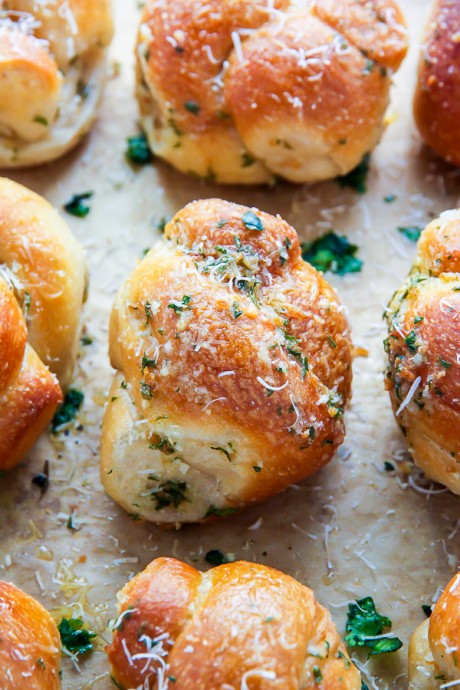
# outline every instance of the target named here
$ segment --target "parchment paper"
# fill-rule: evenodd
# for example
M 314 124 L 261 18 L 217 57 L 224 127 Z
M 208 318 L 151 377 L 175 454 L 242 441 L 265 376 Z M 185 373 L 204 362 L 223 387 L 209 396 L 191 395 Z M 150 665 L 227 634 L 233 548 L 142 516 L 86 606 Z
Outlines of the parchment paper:
M 46 433 L 36 448 L 14 472 L 0 480 L 0 578 L 16 583 L 51 609 L 56 617 L 76 611 L 101 633 L 100 649 L 81 662 L 78 671 L 68 659 L 63 660 L 63 687 L 71 689 L 111 687 L 103 645 L 110 637 L 105 624 L 115 613 L 115 592 L 134 574 L 159 555 L 174 555 L 203 569 L 208 567 L 203 556 L 211 549 L 277 567 L 312 587 L 320 601 L 330 608 L 341 633 L 344 629 L 348 601 L 371 594 L 381 612 L 392 618 L 394 631 L 406 643 L 400 652 L 367 661 L 365 654 L 357 658 L 374 688 L 406 688 L 407 643 L 410 633 L 424 617 L 420 605 L 429 604 L 457 568 L 460 550 L 457 532 L 459 499 L 448 493 L 425 494 L 414 489 L 410 483 L 426 486 L 408 462 L 403 439 L 395 424 L 383 383 L 383 307 L 410 267 L 416 247 L 396 230 L 398 225 L 422 225 L 441 211 L 460 205 L 460 172 L 446 166 L 421 146 L 412 121 L 411 106 L 416 60 L 427 0 L 402 0 L 412 35 L 411 53 L 395 81 L 388 130 L 373 155 L 367 195 L 362 196 L 333 182 L 309 188 L 282 184 L 271 190 L 216 187 L 188 179 L 161 163 L 134 170 L 124 161 L 125 138 L 136 132 L 137 107 L 133 95 L 133 46 L 139 11 L 135 0 L 115 0 L 117 32 L 111 54 L 117 63 L 93 132 L 77 151 L 54 165 L 10 175 L 60 207 L 75 193 L 93 190 L 92 211 L 86 219 L 66 218 L 86 250 L 91 276 L 89 299 L 83 315 L 87 333 L 95 342 L 82 348 L 74 385 L 86 393 L 80 429 L 52 440 Z M 363 272 L 341 278 L 328 274 L 349 310 L 355 344 L 369 350 L 369 357 L 355 359 L 353 402 L 347 416 L 347 441 L 330 465 L 316 476 L 261 505 L 218 523 L 165 532 L 149 524 L 135 523 L 104 494 L 99 481 L 98 440 L 105 396 L 112 376 L 107 354 L 108 319 L 115 291 L 159 233 L 154 224 L 163 216 L 170 216 L 190 200 L 202 197 L 221 197 L 280 214 L 296 227 L 302 239 L 315 238 L 332 227 L 358 245 L 364 263 Z M 49 459 L 51 484 L 43 499 L 31 480 Z M 397 466 L 396 474 L 383 471 L 385 460 Z M 65 526 L 71 513 L 77 532 Z M 396 194 L 394 203 L 384 203 L 387 194 Z

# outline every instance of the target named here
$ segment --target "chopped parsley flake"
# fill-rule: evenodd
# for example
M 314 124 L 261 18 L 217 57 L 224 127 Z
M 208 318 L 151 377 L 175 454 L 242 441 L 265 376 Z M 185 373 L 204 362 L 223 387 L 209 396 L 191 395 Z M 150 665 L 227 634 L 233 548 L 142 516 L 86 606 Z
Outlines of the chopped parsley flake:
M 167 305 L 169 306 L 167 307 L 173 309 L 176 314 L 180 314 L 190 303 L 192 299 L 191 296 L 185 295 L 184 295 L 180 303 L 177 303 L 173 302 Z
M 93 650 L 94 646 L 92 640 L 97 637 L 97 634 L 86 629 L 83 620 L 76 618 L 65 619 L 64 617 L 59 624 L 58 627 L 63 647 L 70 655 L 83 655 Z
M 86 217 L 89 213 L 91 209 L 87 201 L 94 196 L 94 192 L 90 191 L 85 193 L 77 194 L 73 195 L 69 201 L 63 207 L 65 211 L 69 214 L 77 217 L 82 218 Z
M 416 338 L 416 333 L 412 329 L 409 334 L 404 338 L 404 340 L 408 347 L 409 351 L 414 355 L 417 351 L 417 345 L 415 344 Z
M 142 398 L 149 400 L 153 399 L 153 393 L 151 388 L 149 384 L 148 385 L 145 381 L 141 381 L 140 384 L 140 390 Z
M 44 116 L 40 115 L 36 115 L 33 119 L 33 122 L 40 124 L 46 127 L 50 126 L 48 121 Z
M 250 153 L 246 152 L 242 154 L 242 166 L 243 168 L 253 166 L 251 165 L 255 164 L 256 160 Z
M 214 506 L 210 506 L 207 511 L 205 517 L 215 516 L 218 517 L 224 517 L 229 516 L 237 512 L 238 512 L 238 508 L 226 507 L 228 508 L 219 508 Z
M 72 388 L 66 393 L 64 401 L 57 410 L 52 420 L 51 424 L 53 433 L 59 432 L 62 428 L 66 426 L 75 418 L 83 403 L 84 395 L 81 391 Z
M 201 107 L 197 102 L 193 101 L 186 101 L 184 104 L 184 108 L 189 112 L 195 115 L 197 115 L 200 113 Z
M 155 359 L 152 359 L 148 358 L 145 354 L 142 356 L 141 367 L 141 371 L 143 372 L 145 368 L 155 368 L 157 363 Z
M 338 181 L 341 187 L 348 187 L 353 189 L 360 194 L 366 193 L 367 189 L 367 176 L 369 171 L 370 155 L 368 152 L 363 158 L 360 164 L 346 175 L 339 177 Z
M 138 135 L 127 138 L 127 146 L 125 154 L 127 160 L 138 165 L 145 165 L 152 161 L 153 157 L 151 150 L 150 150 L 147 138 L 143 132 Z
M 229 448 L 230 450 L 227 449 L 223 447 L 211 447 L 212 450 L 214 450 L 218 451 L 222 453 L 226 456 L 229 461 L 231 461 L 231 453 L 234 453 L 235 451 L 231 443 L 228 443 Z
M 248 230 L 253 231 L 258 231 L 260 232 L 264 230 L 264 227 L 261 220 L 255 213 L 251 211 L 247 211 L 242 217 L 242 221 L 244 225 Z
M 315 681 L 317 684 L 321 683 L 323 679 L 322 673 L 319 667 L 318 666 L 314 666 L 312 670 Z
M 205 561 L 211 565 L 218 566 L 224 564 L 233 562 L 233 559 L 229 557 L 221 551 L 217 549 L 214 549 L 207 552 L 205 556 Z
M 148 301 L 147 300 L 144 306 L 144 309 L 147 321 L 147 324 L 151 319 L 153 315 L 151 303 Z
M 408 239 L 413 242 L 417 242 L 420 237 L 423 228 L 418 226 L 400 226 L 396 229 Z
M 379 614 L 371 597 L 367 597 L 350 604 L 348 608 L 346 629 L 347 633 L 345 640 L 350 647 L 368 647 L 370 656 L 390 652 L 395 652 L 403 646 L 400 638 L 388 636 L 382 634 L 385 628 L 391 628 L 392 624 L 391 620 L 387 617 Z
M 438 359 L 438 363 L 442 368 L 446 370 L 450 368 L 452 366 L 451 363 L 445 360 L 439 356 Z
M 362 271 L 362 261 L 355 256 L 358 250 L 357 246 L 350 243 L 346 237 L 337 235 L 334 231 L 330 232 L 314 241 L 302 243 L 302 258 L 311 264 L 318 270 L 323 272 L 330 271 L 335 274 L 342 275 L 349 273 Z
M 172 506 L 177 509 L 181 503 L 187 501 L 186 494 L 187 484 L 183 481 L 178 481 L 170 480 L 161 484 L 150 492 L 153 500 L 157 503 L 155 510 L 158 511 L 163 509 L 163 508 Z
M 232 314 L 234 319 L 236 319 L 242 315 L 244 311 L 240 310 L 238 302 L 234 301 L 232 307 Z

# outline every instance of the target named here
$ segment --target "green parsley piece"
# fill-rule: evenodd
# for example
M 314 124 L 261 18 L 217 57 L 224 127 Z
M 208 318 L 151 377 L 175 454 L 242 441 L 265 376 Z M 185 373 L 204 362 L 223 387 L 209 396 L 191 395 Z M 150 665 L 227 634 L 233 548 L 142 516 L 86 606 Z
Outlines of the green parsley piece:
M 50 126 L 48 121 L 44 116 L 40 115 L 36 115 L 33 119 L 33 122 L 40 124 L 46 127 Z
M 417 351 L 417 345 L 415 344 L 416 338 L 416 334 L 414 330 L 411 330 L 408 335 L 404 338 L 404 340 L 408 347 L 409 351 L 414 355 Z
M 205 517 L 215 516 L 218 517 L 224 517 L 229 516 L 239 511 L 239 509 L 230 507 L 224 508 L 219 508 L 214 506 L 210 506 L 207 511 Z
M 403 643 L 399 638 L 383 634 L 384 628 L 391 628 L 392 624 L 391 620 L 387 617 L 379 614 L 371 597 L 366 597 L 348 605 L 348 608 L 345 640 L 350 647 L 367 647 L 369 651 L 369 655 L 375 655 L 385 653 L 394 652 L 400 649 Z
M 233 562 L 233 559 L 229 557 L 221 551 L 217 549 L 214 549 L 207 552 L 205 556 L 205 561 L 211 565 L 218 566 L 224 564 Z
M 252 231 L 256 231 L 260 232 L 264 230 L 263 224 L 259 217 L 252 211 L 247 211 L 242 217 L 242 221 L 244 225 L 248 230 Z
M 150 149 L 146 135 L 143 133 L 127 138 L 127 147 L 125 153 L 125 157 L 130 162 L 139 165 L 145 165 L 151 162 L 153 158 L 153 155 Z
M 177 303 L 173 302 L 167 305 L 169 306 L 167 307 L 173 309 L 176 314 L 176 315 L 180 315 L 183 311 L 186 307 L 187 308 L 190 303 L 192 299 L 191 296 L 185 295 L 184 295 L 180 303 Z
M 361 271 L 363 262 L 355 256 L 359 248 L 355 245 L 350 243 L 345 236 L 340 236 L 331 230 L 330 232 L 316 240 L 302 243 L 302 258 L 311 264 L 318 270 L 324 272 L 328 271 L 340 275 Z
M 89 213 L 91 209 L 87 201 L 94 196 L 94 192 L 90 191 L 85 193 L 77 194 L 73 195 L 69 201 L 65 204 L 63 208 L 67 213 L 76 217 L 82 218 L 86 217 Z
M 417 242 L 420 237 L 423 228 L 419 226 L 400 226 L 396 229 L 408 239 L 413 242 Z
M 242 154 L 242 167 L 244 168 L 249 167 L 256 163 L 256 158 L 253 157 L 250 153 L 246 152 Z
M 197 102 L 193 101 L 186 101 L 184 104 L 184 108 L 189 112 L 195 115 L 199 114 L 201 110 L 201 107 Z
M 186 496 L 187 484 L 183 481 L 178 481 L 170 480 L 161 484 L 150 492 L 152 498 L 156 503 L 155 511 L 158 511 L 163 509 L 163 508 L 172 506 L 177 509 L 181 503 L 189 501 Z
M 355 168 L 347 174 L 338 178 L 338 181 L 341 187 L 348 187 L 354 189 L 357 193 L 363 194 L 367 192 L 367 180 L 370 164 L 370 154 L 368 153 L 363 158 L 356 168 Z
M 243 312 L 239 307 L 239 306 L 238 302 L 234 301 L 232 307 L 232 314 L 234 319 L 236 319 L 240 317 L 243 313 Z
M 442 368 L 446 370 L 450 368 L 452 366 L 451 362 L 449 362 L 445 360 L 441 357 L 439 355 L 438 359 L 438 363 Z
M 53 433 L 57 433 L 71 422 L 74 420 L 84 401 L 84 393 L 78 390 L 72 388 L 66 393 L 64 401 L 58 408 L 52 420 L 51 424 Z
M 140 384 L 140 390 L 142 398 L 146 399 L 147 400 L 151 400 L 153 397 L 153 392 L 149 384 L 148 385 L 145 381 L 141 381 Z
M 314 666 L 312 670 L 315 681 L 316 684 L 320 684 L 322 682 L 323 678 L 322 673 L 319 667 L 318 666 Z
M 146 301 L 144 307 L 145 315 L 148 323 L 151 319 L 153 317 L 152 306 L 150 302 L 151 301 Z
M 228 449 L 223 447 L 209 447 L 212 449 L 218 451 L 222 453 L 226 456 L 229 461 L 231 461 L 231 455 L 232 453 L 236 453 L 236 451 L 232 443 L 233 442 L 228 442 Z
M 59 624 L 58 627 L 63 647 L 64 653 L 73 656 L 85 655 L 89 652 L 93 651 L 94 647 L 92 640 L 97 637 L 97 634 L 85 628 L 83 620 L 76 618 L 65 619 L 64 617 Z
M 141 369 L 142 373 L 146 368 L 156 368 L 157 364 L 156 360 L 148 358 L 145 354 L 142 357 L 141 365 Z

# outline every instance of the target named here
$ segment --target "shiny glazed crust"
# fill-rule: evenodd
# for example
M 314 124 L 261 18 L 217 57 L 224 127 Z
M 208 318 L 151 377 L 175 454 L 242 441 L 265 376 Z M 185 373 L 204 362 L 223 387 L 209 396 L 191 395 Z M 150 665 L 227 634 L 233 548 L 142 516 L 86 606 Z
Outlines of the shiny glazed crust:
M 58 157 L 77 144 L 91 126 L 102 90 L 105 77 L 105 55 L 112 36 L 111 0 L 102 0 L 96 3 L 89 0 L 50 0 L 45 3 L 35 0 L 0 0 L 0 167 L 9 168 L 38 164 Z
M 430 618 L 418 627 L 412 637 L 409 652 L 409 677 L 411 690 L 437 690 L 441 685 L 451 681 L 460 680 L 460 651 L 459 647 L 460 631 L 460 576 L 458 572 L 449 583 L 434 607 Z
M 203 573 L 179 561 L 168 558 L 159 558 L 127 584 L 119 594 L 119 614 L 112 644 L 108 649 L 113 676 L 122 687 L 131 688 L 190 690 L 209 690 L 229 688 L 252 690 L 314 690 L 319 685 L 328 690 L 358 690 L 361 686 L 360 674 L 350 660 L 328 611 L 317 603 L 311 590 L 279 571 L 253 563 L 239 562 L 223 565 Z
M 418 76 L 414 105 L 414 115 L 419 130 L 426 143 L 437 153 L 449 162 L 460 166 L 460 76 L 460 6 L 457 0 L 434 0 L 419 63 Z
M 13 585 L 0 581 L 0 687 L 4 690 L 58 690 L 62 687 L 59 675 L 61 646 L 60 637 L 55 624 L 49 613 L 34 599 Z
M 192 522 L 216 515 L 226 515 L 252 502 L 263 500 L 324 467 L 344 438 L 343 408 L 349 399 L 351 379 L 351 346 L 347 321 L 334 290 L 317 271 L 301 259 L 297 232 L 280 218 L 220 200 L 191 202 L 167 224 L 164 236 L 137 267 L 116 298 L 111 320 L 110 349 L 112 364 L 120 372 L 115 378 L 104 418 L 102 437 L 102 480 L 109 494 L 130 512 L 160 523 Z M 263 230 L 252 229 L 251 222 Z
M 420 238 L 415 262 L 411 272 L 401 288 L 396 292 L 387 310 L 389 330 L 387 349 L 389 358 L 386 383 L 398 421 L 409 444 L 409 449 L 415 461 L 429 477 L 444 484 L 455 493 L 460 494 L 460 366 L 457 353 L 460 334 L 458 315 L 460 308 L 460 211 L 447 211 L 427 226 Z
M 263 3 L 252 0 L 212 0 L 204 5 L 197 0 L 149 0 L 142 18 L 138 38 L 138 96 L 143 124 L 153 151 L 182 171 L 220 182 L 250 184 L 270 181 L 277 175 L 295 182 L 314 182 L 347 173 L 377 144 L 383 130 L 383 118 L 388 102 L 391 75 L 399 66 L 407 50 L 406 30 L 403 16 L 394 0 L 317 0 L 302 4 L 285 0 Z
M 77 350 L 81 310 L 86 286 L 86 269 L 82 251 L 65 223 L 54 209 L 42 198 L 14 182 L 0 178 L 0 354 L 1 360 L 0 383 L 0 470 L 11 469 L 33 445 L 50 420 L 62 396 L 61 387 L 65 390 L 69 385 Z

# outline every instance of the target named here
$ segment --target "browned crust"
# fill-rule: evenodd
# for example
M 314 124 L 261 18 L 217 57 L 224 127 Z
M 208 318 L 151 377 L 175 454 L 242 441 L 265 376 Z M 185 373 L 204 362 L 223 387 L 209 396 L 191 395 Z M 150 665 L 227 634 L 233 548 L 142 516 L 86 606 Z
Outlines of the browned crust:
M 261 168 L 254 169 L 254 179 L 247 178 L 247 167 L 261 162 L 269 172 L 280 174 L 298 182 L 322 179 L 350 171 L 377 142 L 383 130 L 383 118 L 388 102 L 391 73 L 398 68 L 407 51 L 407 39 L 404 18 L 394 0 L 342 0 L 338 3 L 320 0 L 301 10 L 283 0 L 275 3 L 274 11 L 269 11 L 254 0 L 238 3 L 214 0 L 203 5 L 195 0 L 150 0 L 144 13 L 138 38 L 138 96 L 153 148 L 181 169 L 193 171 L 192 151 L 211 134 L 223 143 L 229 131 L 236 132 L 235 155 L 239 143 L 243 182 L 261 182 Z M 209 176 L 219 169 L 218 146 L 209 153 Z M 221 172 L 216 176 L 223 181 L 237 181 L 238 169 Z M 305 165 L 304 156 L 319 159 L 316 172 Z M 295 152 L 288 155 L 276 146 L 284 146 Z M 285 141 L 286 130 L 292 134 L 293 142 Z M 240 41 L 242 45 L 242 56 L 236 46 Z M 283 157 L 288 157 L 289 163 L 283 166 Z
M 358 159 L 375 145 L 375 131 L 380 132 L 381 123 L 387 106 L 390 81 L 387 71 L 364 56 L 360 50 L 343 38 L 339 40 L 335 31 L 318 18 L 297 13 L 287 16 L 281 37 L 275 25 L 268 26 L 265 31 L 248 38 L 244 45 L 245 62 L 241 63 L 233 53 L 225 84 L 224 95 L 243 139 L 266 126 L 272 127 L 276 139 L 276 126 L 290 122 L 293 132 L 308 129 L 313 137 L 325 143 L 346 169 L 349 158 Z M 338 39 L 337 48 L 329 51 L 326 64 L 320 52 L 317 60 L 307 60 L 301 56 L 321 46 L 333 45 Z M 301 30 L 302 40 L 299 51 L 299 31 Z
M 0 323 L 0 396 L 11 380 L 18 372 L 22 364 L 27 338 L 27 334 L 25 322 L 23 315 L 12 292 L 3 280 L 0 278 L 0 312 L 1 316 Z
M 312 591 L 281 572 L 256 564 L 240 562 L 220 566 L 205 574 L 173 559 L 160 558 L 154 561 L 122 590 L 119 596 L 121 619 L 108 652 L 114 678 L 126 687 L 138 687 L 150 676 L 150 686 L 155 687 L 155 678 L 160 664 L 156 662 L 142 674 L 140 661 L 130 666 L 125 649 L 132 656 L 139 648 L 145 653 L 145 643 L 139 643 L 139 630 L 146 630 L 151 639 L 166 633 L 163 646 L 167 650 L 163 660 L 165 674 L 174 678 L 174 687 L 179 690 L 239 687 L 246 681 L 251 690 L 295 690 L 299 687 L 314 688 L 320 673 L 322 678 L 321 686 L 330 690 L 360 688 L 360 676 L 355 666 L 351 663 L 328 612 L 316 602 Z
M 65 389 L 69 384 L 77 348 L 80 318 L 87 282 L 86 267 L 82 250 L 67 225 L 57 212 L 46 200 L 25 187 L 5 178 L 0 178 L 0 248 L 1 260 L 10 270 L 14 265 L 14 272 L 23 289 L 22 301 L 27 293 L 30 299 L 28 330 L 30 343 L 42 360 L 59 379 Z
M 460 167 L 460 4 L 455 0 L 436 0 L 432 7 L 430 20 L 427 27 L 426 36 L 419 64 L 417 85 L 414 104 L 414 115 L 419 130 L 426 143 L 439 155 L 455 165 Z
M 0 687 L 4 690 L 17 690 L 27 688 L 34 690 L 58 690 L 62 687 L 59 676 L 61 644 L 58 631 L 52 618 L 39 602 L 11 584 L 0 581 Z
M 458 219 L 441 218 L 430 224 L 421 236 L 413 270 L 390 304 L 388 345 L 389 367 L 387 374 L 387 385 L 392 399 L 393 409 L 397 412 L 409 393 L 411 386 L 418 384 L 412 402 L 398 414 L 398 421 L 408 439 L 414 459 L 429 476 L 443 482 L 454 492 L 460 493 L 460 428 L 459 424 L 460 406 L 460 365 L 458 359 L 458 344 L 460 340 L 460 273 L 460 223 Z
M 204 426 L 216 433 L 216 426 L 237 428 L 263 460 L 264 471 L 249 473 L 243 494 L 231 498 L 236 506 L 260 500 L 317 471 L 329 461 L 344 437 L 342 413 L 351 392 L 351 345 L 347 321 L 336 295 L 325 279 L 300 257 L 299 237 L 283 219 L 252 209 L 264 228 L 263 232 L 248 230 L 241 219 L 250 209 L 217 199 L 189 203 L 165 228 L 165 239 L 147 255 L 120 291 L 112 315 L 110 338 L 112 363 L 124 376 L 139 416 L 153 423 L 159 415 L 168 415 L 168 425 L 187 428 Z M 259 262 L 248 280 L 261 281 L 255 292 L 256 306 L 247 290 L 238 288 L 205 269 L 208 262 L 236 249 L 235 241 L 248 248 L 247 261 Z M 117 408 L 107 407 L 103 435 L 111 433 Z M 154 357 L 157 347 L 159 354 L 154 367 L 142 367 L 142 356 Z M 146 383 L 153 397 L 147 401 L 141 391 Z M 154 311 L 146 321 L 146 304 L 156 305 Z M 211 420 L 206 414 L 209 402 L 214 401 Z M 184 295 L 190 300 L 186 310 L 180 307 Z M 233 308 L 235 303 L 241 314 L 235 319 Z M 169 305 L 179 305 L 178 312 Z M 220 376 L 228 370 L 232 375 Z
M 376 61 L 381 65 L 393 71 L 398 69 L 406 54 L 408 47 L 408 41 L 406 25 L 403 13 L 395 0 L 315 0 L 313 4 L 313 12 L 326 23 L 340 33 L 356 47 L 364 56 Z
M 458 644 L 460 637 L 460 577 L 458 572 L 448 584 L 434 607 L 430 617 L 428 637 L 431 650 L 441 672 L 447 674 L 448 679 L 460 679 L 460 673 L 458 669 L 460 665 L 460 650 Z
M 44 90 L 51 92 L 58 89 L 60 85 L 57 66 L 55 61 L 43 44 L 34 37 L 15 30 L 7 30 L 0 25 L 0 69 L 5 70 L 16 70 L 19 78 L 21 74 L 36 78 Z
M 15 466 L 33 446 L 50 421 L 58 405 L 62 400 L 62 393 L 57 380 L 43 364 L 31 348 L 27 346 L 22 366 L 17 376 L 9 383 L 8 388 L 0 395 L 0 470 L 8 470 Z

